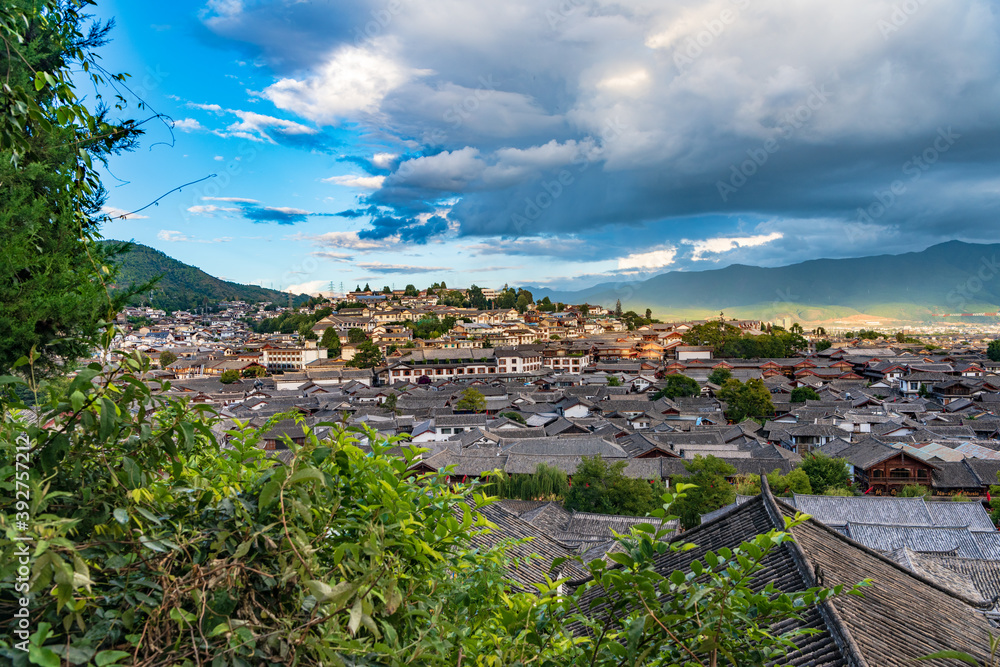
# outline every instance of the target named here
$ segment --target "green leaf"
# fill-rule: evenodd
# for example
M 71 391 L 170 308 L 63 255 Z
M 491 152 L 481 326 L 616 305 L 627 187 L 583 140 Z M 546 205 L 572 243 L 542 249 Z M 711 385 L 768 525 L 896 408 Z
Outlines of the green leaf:
M 978 661 L 972 656 L 962 652 L 950 650 L 945 650 L 917 658 L 921 660 L 948 659 L 958 660 L 974 666 L 978 666 Z
M 289 479 L 289 484 L 296 484 L 303 481 L 311 480 L 316 481 L 321 484 L 325 484 L 325 479 L 321 471 L 315 468 L 306 468 L 296 471 Z
M 362 602 L 362 598 L 358 597 L 350 611 L 350 615 L 348 627 L 351 634 L 355 635 L 360 625 L 363 613 Z
M 29 662 L 44 667 L 60 667 L 61 661 L 59 655 L 52 650 L 46 647 L 42 647 L 32 644 L 29 647 Z
M 271 503 L 280 487 L 280 485 L 276 480 L 271 480 L 265 484 L 261 491 L 258 504 L 258 507 L 262 509 Z
M 78 390 L 74 390 L 70 396 L 71 404 L 74 412 L 78 411 L 82 408 L 85 401 L 86 400 L 84 394 Z
M 124 658 L 129 657 L 129 653 L 123 651 L 113 650 L 105 650 L 96 654 L 95 659 L 96 665 L 99 667 L 116 664 Z
M 121 508 L 116 508 L 113 512 L 114 518 L 121 524 L 126 526 L 129 522 L 129 518 L 128 514 L 126 510 Z

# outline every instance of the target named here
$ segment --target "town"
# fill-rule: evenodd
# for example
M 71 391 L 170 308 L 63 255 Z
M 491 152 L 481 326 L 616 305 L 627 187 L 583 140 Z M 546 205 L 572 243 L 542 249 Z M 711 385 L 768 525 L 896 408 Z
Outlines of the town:
M 543 498 L 508 496 L 490 516 L 513 536 L 533 535 L 552 545 L 546 559 L 577 554 L 593 560 L 615 546 L 613 532 L 645 521 L 642 505 L 632 505 L 632 515 L 594 503 L 580 511 L 563 506 L 567 488 L 584 477 L 587 462 L 599 461 L 609 476 L 665 485 L 688 479 L 725 485 L 725 493 L 703 494 L 673 529 L 693 529 L 700 524 L 733 521 L 745 503 L 760 496 L 760 476 L 767 478 L 772 493 L 853 541 L 953 591 L 961 577 L 973 577 L 956 591 L 976 598 L 996 620 L 1000 577 L 1000 502 L 993 501 L 1000 467 L 1000 344 L 942 334 L 931 343 L 897 333 L 866 331 L 837 336 L 759 321 L 717 319 L 666 323 L 613 306 L 534 302 L 529 292 L 436 286 L 425 290 L 359 291 L 331 298 L 317 296 L 301 308 L 223 302 L 206 314 L 130 308 L 124 312 L 123 350 L 139 350 L 155 363 L 150 378 L 164 382 L 165 394 L 214 407 L 230 425 L 243 421 L 266 429 L 260 446 L 276 459 L 287 459 L 311 428 L 328 433 L 333 424 L 364 428 L 387 438 L 400 436 L 422 451 L 410 468 L 415 473 L 445 471 L 456 481 L 526 480 L 553 473 L 563 481 Z M 525 586 L 541 583 L 539 570 L 519 568 L 513 574 Z M 824 461 L 837 474 L 823 481 Z M 749 357 L 756 350 L 782 355 Z

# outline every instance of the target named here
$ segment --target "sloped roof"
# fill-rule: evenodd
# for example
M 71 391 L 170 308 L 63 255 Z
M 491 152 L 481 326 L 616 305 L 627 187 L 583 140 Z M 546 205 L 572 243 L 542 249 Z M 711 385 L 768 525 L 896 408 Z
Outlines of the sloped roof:
M 870 548 L 883 552 L 888 552 L 906 547 L 918 551 L 944 553 L 952 553 L 964 558 L 982 558 L 983 555 L 976 540 L 968 528 L 959 526 L 912 526 L 877 524 L 866 524 L 850 522 L 847 525 L 847 535 L 852 539 Z

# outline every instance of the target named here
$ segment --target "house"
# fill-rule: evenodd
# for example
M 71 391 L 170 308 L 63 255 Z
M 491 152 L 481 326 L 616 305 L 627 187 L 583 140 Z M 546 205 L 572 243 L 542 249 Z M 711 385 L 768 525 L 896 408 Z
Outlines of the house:
M 751 584 L 756 591 L 767 586 L 789 594 L 819 586 L 855 585 L 867 579 L 873 582 L 860 596 L 842 595 L 802 609 L 799 619 L 782 622 L 782 630 L 809 628 L 812 633 L 793 639 L 796 647 L 779 661 L 793 667 L 842 666 L 902 667 L 915 664 L 925 655 L 944 650 L 967 652 L 986 665 L 992 627 L 984 615 L 993 605 L 949 590 L 812 518 L 790 529 L 784 521 L 795 516 L 796 508 L 773 497 L 764 477 L 761 494 L 684 533 L 676 540 L 698 546 L 688 550 L 669 550 L 652 561 L 655 571 L 668 579 L 674 571 L 687 572 L 693 560 L 702 560 L 708 552 L 735 550 L 755 536 L 772 530 L 789 531 L 794 539 L 783 542 L 764 559 Z M 607 614 L 607 591 L 597 582 L 583 593 L 579 606 L 591 619 L 604 620 Z M 952 660 L 940 659 L 920 663 L 942 667 L 955 664 Z M 572 631 L 583 634 L 585 630 L 582 624 L 571 624 Z M 569 583 L 583 586 L 587 579 Z
M 932 475 L 937 466 L 905 452 L 896 449 L 873 438 L 868 438 L 840 451 L 837 456 L 847 459 L 851 476 L 856 486 L 877 496 L 888 495 L 896 496 L 905 486 L 916 485 L 931 487 Z

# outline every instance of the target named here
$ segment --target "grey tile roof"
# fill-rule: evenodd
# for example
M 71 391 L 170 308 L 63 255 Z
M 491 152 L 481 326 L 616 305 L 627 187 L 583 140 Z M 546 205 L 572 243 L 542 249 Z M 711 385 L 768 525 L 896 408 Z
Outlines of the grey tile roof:
M 883 552 L 888 552 L 906 547 L 916 551 L 944 553 L 951 553 L 964 558 L 982 558 L 983 554 L 976 539 L 967 527 L 921 526 L 907 526 L 848 522 L 847 533 L 850 538 L 872 549 Z

